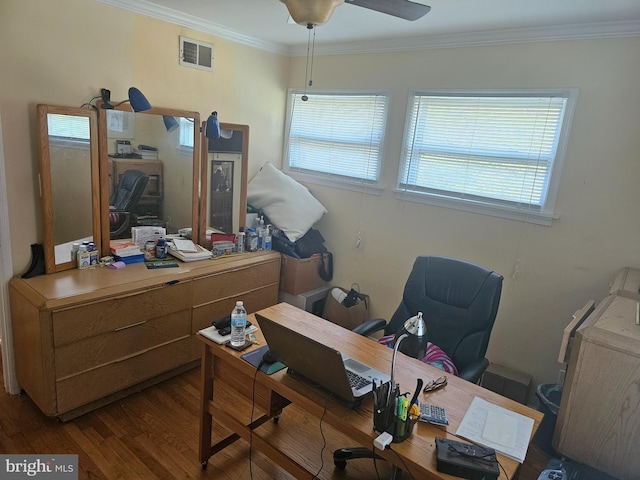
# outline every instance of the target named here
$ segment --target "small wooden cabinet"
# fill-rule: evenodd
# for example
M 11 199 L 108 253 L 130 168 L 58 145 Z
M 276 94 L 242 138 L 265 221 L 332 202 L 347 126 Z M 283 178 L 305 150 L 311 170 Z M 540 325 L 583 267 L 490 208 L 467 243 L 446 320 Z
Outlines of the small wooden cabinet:
M 640 325 L 636 325 L 638 285 L 639 272 L 626 270 L 612 285 L 612 295 L 603 300 L 577 331 L 572 349 L 552 444 L 557 451 L 573 460 L 586 464 L 621 479 L 637 479 L 640 471 L 640 379 Z
M 45 414 L 67 420 L 163 379 L 197 365 L 201 354 L 201 346 L 194 335 L 213 321 L 230 313 L 237 300 L 243 300 L 249 313 L 278 303 L 280 254 L 275 252 L 257 252 L 250 254 L 180 264 L 179 268 L 148 270 L 143 263 L 128 265 L 120 271 L 103 268 L 68 271 L 29 279 L 13 278 L 9 285 L 17 380 L 21 386 Z

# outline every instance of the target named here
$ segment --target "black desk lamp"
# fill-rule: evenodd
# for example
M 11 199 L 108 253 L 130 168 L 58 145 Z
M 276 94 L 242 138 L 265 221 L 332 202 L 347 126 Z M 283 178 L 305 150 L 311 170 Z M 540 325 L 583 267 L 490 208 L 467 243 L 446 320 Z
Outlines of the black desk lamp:
M 418 312 L 417 315 L 406 320 L 401 329 L 396 334 L 393 352 L 389 393 L 394 389 L 394 375 L 396 354 L 398 350 L 405 354 L 414 358 L 423 358 L 426 352 L 427 346 L 427 330 L 425 321 L 424 321 L 422 312 Z M 400 343 L 403 343 L 403 348 L 400 349 Z

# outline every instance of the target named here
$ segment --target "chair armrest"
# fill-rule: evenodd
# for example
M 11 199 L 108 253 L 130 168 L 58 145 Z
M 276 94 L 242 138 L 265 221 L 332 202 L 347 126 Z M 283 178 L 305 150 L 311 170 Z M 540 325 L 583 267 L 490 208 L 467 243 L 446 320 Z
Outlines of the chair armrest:
M 466 366 L 463 370 L 459 372 L 459 377 L 471 382 L 478 384 L 482 375 L 486 369 L 488 367 L 489 363 L 488 359 L 484 358 Z
M 386 320 L 382 319 L 375 319 L 371 320 L 368 320 L 357 326 L 352 330 L 354 332 L 364 336 L 367 336 L 374 332 L 384 329 L 386 325 Z

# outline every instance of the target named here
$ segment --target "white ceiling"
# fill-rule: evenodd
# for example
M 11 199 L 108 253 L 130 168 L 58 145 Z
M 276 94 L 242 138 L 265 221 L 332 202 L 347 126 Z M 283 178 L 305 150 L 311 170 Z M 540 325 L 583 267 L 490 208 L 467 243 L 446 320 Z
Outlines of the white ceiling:
M 508 43 L 573 38 L 640 36 L 640 0 L 415 0 L 432 7 L 431 11 L 421 19 L 411 22 L 348 4 L 340 5 L 326 24 L 316 28 L 316 54 L 403 50 L 436 46 Z M 308 31 L 305 27 L 288 22 L 288 10 L 279 0 L 98 0 L 104 3 L 158 18 L 262 49 L 288 55 L 305 55 L 307 48 Z

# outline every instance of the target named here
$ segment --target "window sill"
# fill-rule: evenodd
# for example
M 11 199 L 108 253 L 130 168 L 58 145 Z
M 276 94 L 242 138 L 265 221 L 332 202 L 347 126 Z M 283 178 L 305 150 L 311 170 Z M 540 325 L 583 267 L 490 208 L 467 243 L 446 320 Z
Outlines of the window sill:
M 395 189 L 396 199 L 406 201 L 454 209 L 458 210 L 514 220 L 551 227 L 553 220 L 559 219 L 559 215 L 555 214 L 536 212 L 521 210 L 515 210 L 505 207 L 490 205 L 472 201 L 455 199 L 433 195 L 411 192 Z
M 384 192 L 384 187 L 379 185 L 365 183 L 349 182 L 336 179 L 329 177 L 306 174 L 290 170 L 284 170 L 285 173 L 300 182 L 314 184 L 331 187 L 349 190 L 374 195 L 380 195 Z

